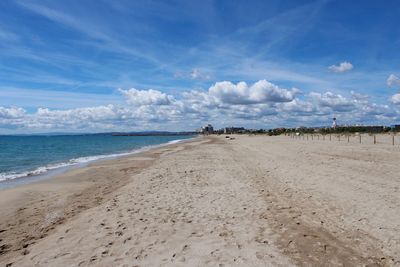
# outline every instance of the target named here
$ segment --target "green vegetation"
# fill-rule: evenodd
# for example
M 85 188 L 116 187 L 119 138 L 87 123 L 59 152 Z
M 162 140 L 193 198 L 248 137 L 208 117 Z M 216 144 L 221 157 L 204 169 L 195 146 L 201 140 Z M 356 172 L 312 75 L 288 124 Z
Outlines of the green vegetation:
M 385 126 L 340 126 L 335 128 L 329 127 L 307 127 L 287 128 L 283 128 L 283 127 L 266 130 L 264 129 L 259 129 L 257 130 L 240 128 L 240 131 L 236 131 L 231 133 L 240 134 L 246 134 L 275 136 L 277 135 L 297 133 L 304 134 L 345 134 L 364 133 L 368 133 L 372 134 L 377 133 L 400 132 L 400 127 L 398 126 L 389 127 Z M 223 129 L 219 130 L 213 133 L 220 134 L 224 134 Z M 229 132 L 225 134 L 230 134 Z
M 268 135 L 276 135 L 292 133 L 309 134 L 319 133 L 322 134 L 335 134 L 358 133 L 381 133 L 396 132 L 400 132 L 400 128 L 398 127 L 376 126 L 343 126 L 334 128 L 330 127 L 320 128 L 306 127 L 294 128 L 280 128 L 272 129 L 268 130 Z

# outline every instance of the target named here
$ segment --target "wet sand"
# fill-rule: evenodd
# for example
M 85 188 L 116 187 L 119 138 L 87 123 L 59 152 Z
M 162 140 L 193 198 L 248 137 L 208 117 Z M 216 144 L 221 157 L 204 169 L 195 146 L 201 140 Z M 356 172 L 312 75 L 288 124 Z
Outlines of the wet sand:
M 98 163 L 71 171 L 53 179 L 6 190 L 0 192 L 0 265 L 23 266 L 277 266 L 395 266 L 400 264 L 400 146 L 365 144 L 338 142 L 295 140 L 285 136 L 274 137 L 260 136 L 235 136 L 234 140 L 214 136 L 156 149 L 136 155 Z

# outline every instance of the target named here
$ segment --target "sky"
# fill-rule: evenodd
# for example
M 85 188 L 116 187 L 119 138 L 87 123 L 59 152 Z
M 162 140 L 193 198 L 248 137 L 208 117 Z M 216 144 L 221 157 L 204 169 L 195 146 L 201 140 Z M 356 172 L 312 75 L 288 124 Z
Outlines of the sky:
M 256 129 L 263 128 L 330 125 L 333 117 L 337 118 L 338 124 L 400 124 L 400 17 L 400 3 L 396 0 L 315 1 L 281 0 L 257 1 L 189 1 L 71 0 L 67 1 L 1 0 L 0 5 L 0 134 L 51 132 L 86 132 L 164 130 L 175 131 L 194 130 L 209 122 L 216 127 L 239 126 Z

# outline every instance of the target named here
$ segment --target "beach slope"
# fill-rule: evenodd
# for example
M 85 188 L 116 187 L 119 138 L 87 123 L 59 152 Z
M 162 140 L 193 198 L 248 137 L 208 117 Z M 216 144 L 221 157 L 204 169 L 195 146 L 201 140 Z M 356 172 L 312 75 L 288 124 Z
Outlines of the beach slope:
M 373 145 L 339 142 L 294 140 L 289 137 L 237 136 L 232 140 L 221 136 L 199 138 L 189 142 L 167 146 L 136 155 L 103 162 L 75 170 L 53 179 L 0 192 L 0 223 L 0 265 L 19 266 L 233 266 L 395 266 L 400 264 L 400 152 L 398 146 Z

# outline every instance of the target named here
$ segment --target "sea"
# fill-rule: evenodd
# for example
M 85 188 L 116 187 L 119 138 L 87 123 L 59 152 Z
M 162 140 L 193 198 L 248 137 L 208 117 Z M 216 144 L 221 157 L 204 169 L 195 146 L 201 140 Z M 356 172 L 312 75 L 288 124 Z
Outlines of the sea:
M 117 136 L 103 134 L 105 135 L 59 135 L 27 136 L 0 136 L 0 189 L 12 187 L 22 184 L 42 179 L 46 179 L 53 175 L 66 170 L 72 167 L 82 166 L 94 161 L 118 157 L 135 153 L 155 147 L 178 142 L 195 137 L 190 135 L 154 136 Z

